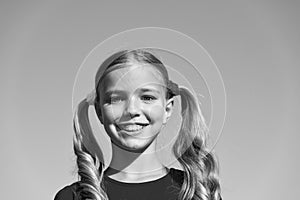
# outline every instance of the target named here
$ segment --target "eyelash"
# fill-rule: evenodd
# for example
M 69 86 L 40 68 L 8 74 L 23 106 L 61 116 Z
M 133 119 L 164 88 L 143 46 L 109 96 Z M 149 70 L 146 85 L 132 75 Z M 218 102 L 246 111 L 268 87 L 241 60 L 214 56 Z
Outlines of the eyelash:
M 150 102 L 156 100 L 157 98 L 153 96 L 149 95 L 143 95 L 142 97 L 141 95 L 141 100 L 146 102 Z M 115 104 L 120 102 L 123 101 L 123 98 L 119 97 L 110 97 L 108 100 L 109 103 L 111 104 Z
M 118 103 L 123 100 L 122 99 L 121 97 L 120 97 L 110 97 L 108 100 L 108 102 L 111 104 Z
M 140 98 L 144 101 L 152 101 L 157 99 L 153 96 L 149 95 L 144 95 Z M 145 99 L 149 98 L 148 99 L 148 100 Z M 150 97 L 151 100 L 149 100 Z

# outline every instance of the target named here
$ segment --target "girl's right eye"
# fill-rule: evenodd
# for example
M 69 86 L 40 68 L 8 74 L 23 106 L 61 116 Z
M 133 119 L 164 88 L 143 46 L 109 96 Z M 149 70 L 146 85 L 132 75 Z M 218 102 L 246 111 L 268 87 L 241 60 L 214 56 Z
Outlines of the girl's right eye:
M 114 97 L 110 97 L 108 100 L 109 103 L 113 104 L 120 103 L 123 99 L 120 97 L 116 96 Z

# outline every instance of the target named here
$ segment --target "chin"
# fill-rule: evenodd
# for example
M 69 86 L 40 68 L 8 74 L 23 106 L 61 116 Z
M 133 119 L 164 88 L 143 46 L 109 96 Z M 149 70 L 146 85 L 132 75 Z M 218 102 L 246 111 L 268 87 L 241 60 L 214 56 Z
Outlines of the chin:
M 116 145 L 117 146 L 122 149 L 130 152 L 141 153 L 145 151 L 153 141 L 154 140 L 148 141 L 116 141 L 112 140 L 112 143 Z

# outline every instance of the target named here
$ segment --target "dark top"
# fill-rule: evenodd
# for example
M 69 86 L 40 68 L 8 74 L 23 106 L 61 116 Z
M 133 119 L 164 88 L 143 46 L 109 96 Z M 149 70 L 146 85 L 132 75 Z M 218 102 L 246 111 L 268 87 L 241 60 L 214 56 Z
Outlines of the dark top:
M 106 189 L 106 192 L 110 200 L 176 200 L 178 196 L 183 180 L 184 175 L 182 170 L 179 170 L 174 168 L 170 168 L 168 174 L 156 180 L 146 182 L 138 183 L 130 183 L 120 182 L 110 178 L 104 175 L 104 185 Z M 65 187 L 58 192 L 55 196 L 54 200 L 77 200 L 75 191 L 78 186 L 78 181 L 72 184 Z

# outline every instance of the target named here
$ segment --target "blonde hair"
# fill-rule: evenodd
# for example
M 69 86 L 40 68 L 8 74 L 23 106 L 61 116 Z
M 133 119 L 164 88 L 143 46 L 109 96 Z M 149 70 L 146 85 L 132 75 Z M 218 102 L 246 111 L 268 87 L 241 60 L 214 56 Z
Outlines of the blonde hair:
M 186 87 L 177 87 L 177 93 L 174 89 L 174 84 L 170 88 L 168 83 L 173 83 L 169 79 L 167 71 L 162 62 L 156 58 L 153 54 L 148 51 L 141 49 L 117 52 L 104 61 L 99 68 L 95 78 L 96 98 L 94 103 L 97 114 L 99 118 L 99 98 L 100 96 L 98 88 L 102 79 L 109 71 L 114 70 L 114 65 L 118 69 L 121 64 L 125 65 L 133 61 L 141 63 L 150 64 L 156 68 L 160 72 L 166 84 L 167 90 L 167 98 L 171 98 L 178 93 L 181 97 L 181 106 L 182 124 L 177 138 L 173 147 L 173 151 L 184 171 L 184 176 L 183 183 L 181 187 L 178 199 L 183 200 L 218 200 L 221 198 L 220 193 L 220 185 L 219 181 L 217 160 L 213 152 L 209 151 L 207 144 L 207 127 L 198 102 L 194 95 Z M 74 125 L 75 136 L 73 140 L 74 146 L 74 151 L 77 157 L 78 176 L 80 177 L 79 186 L 76 191 L 79 199 L 109 200 L 103 184 L 104 160 L 101 150 L 97 154 L 89 152 L 86 145 L 93 141 L 88 114 L 89 102 L 86 97 L 79 104 L 76 110 L 73 121 Z

